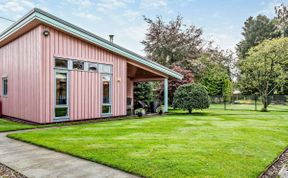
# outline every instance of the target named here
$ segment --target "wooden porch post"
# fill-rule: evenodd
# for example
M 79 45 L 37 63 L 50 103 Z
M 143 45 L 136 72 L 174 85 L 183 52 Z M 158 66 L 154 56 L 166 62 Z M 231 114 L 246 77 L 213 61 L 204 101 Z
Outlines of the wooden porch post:
M 168 112 L 168 78 L 165 78 L 164 81 L 164 112 Z

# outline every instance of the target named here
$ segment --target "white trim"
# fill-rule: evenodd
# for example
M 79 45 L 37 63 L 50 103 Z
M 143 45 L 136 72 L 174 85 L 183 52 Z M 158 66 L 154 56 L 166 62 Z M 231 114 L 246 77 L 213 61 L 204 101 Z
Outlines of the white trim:
M 60 69 L 54 69 L 54 96 L 53 101 L 54 99 L 53 110 L 53 122 L 56 122 L 60 120 L 63 121 L 65 120 L 66 121 L 70 119 L 70 103 L 69 105 L 70 100 L 69 99 L 70 93 L 69 88 L 70 90 L 70 81 L 69 72 L 66 68 L 66 70 Z M 56 74 L 58 73 L 65 73 L 67 78 L 66 90 L 66 105 L 57 105 L 56 96 Z M 67 108 L 67 116 L 56 117 L 55 109 L 57 108 Z
M 113 115 L 112 109 L 113 110 L 112 106 L 113 102 L 113 97 L 112 99 L 113 95 L 112 96 L 113 88 L 113 74 L 101 73 L 100 76 L 101 77 L 100 82 L 101 94 L 100 92 L 101 106 L 101 116 L 106 116 Z M 110 77 L 109 88 L 109 103 L 103 103 L 103 76 L 108 76 Z M 108 113 L 103 113 L 102 108 L 103 110 L 103 106 L 110 106 L 110 112 Z M 113 72 L 113 67 L 112 70 Z
M 6 77 L 2 77 L 2 96 L 4 97 L 8 97 L 8 76 L 4 76 Z M 6 89 L 6 94 L 4 94 L 4 85 L 5 87 L 4 82 L 6 79 L 6 87 L 5 91 Z

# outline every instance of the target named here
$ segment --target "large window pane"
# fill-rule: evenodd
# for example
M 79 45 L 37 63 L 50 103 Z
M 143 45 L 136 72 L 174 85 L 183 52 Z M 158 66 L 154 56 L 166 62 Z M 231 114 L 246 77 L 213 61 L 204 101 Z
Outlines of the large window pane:
M 98 65 L 94 63 L 89 63 L 89 71 L 97 72 Z
M 68 67 L 68 61 L 63 59 L 55 59 L 55 67 L 58 68 L 63 68 L 67 69 Z
M 103 99 L 102 104 L 102 114 L 110 114 L 111 112 L 111 100 L 112 102 L 111 95 L 112 97 L 111 93 L 112 89 L 111 83 L 112 77 L 111 75 L 102 75 L 102 95 Z
M 103 90 L 103 104 L 110 104 L 110 94 L 111 76 L 105 75 L 102 76 Z
M 68 116 L 68 108 L 55 108 L 55 117 L 63 117 Z
M 8 94 L 8 78 L 6 77 L 2 79 L 2 83 L 3 87 L 2 92 L 3 90 L 3 96 L 7 96 Z
M 103 105 L 102 108 L 102 113 L 105 114 L 111 113 L 111 106 L 109 105 Z
M 67 105 L 67 73 L 56 73 L 56 105 Z
M 73 69 L 80 70 L 84 70 L 84 62 L 82 61 L 73 61 Z
M 100 65 L 100 73 L 103 73 L 112 74 L 112 66 L 111 65 L 101 64 Z

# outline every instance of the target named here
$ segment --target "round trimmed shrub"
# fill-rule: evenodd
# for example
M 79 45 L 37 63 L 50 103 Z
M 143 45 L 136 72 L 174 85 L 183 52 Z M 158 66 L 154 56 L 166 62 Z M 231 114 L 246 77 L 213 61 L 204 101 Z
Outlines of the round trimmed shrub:
M 209 108 L 209 97 L 208 93 L 206 89 L 203 85 L 199 84 L 192 83 L 190 84 L 186 84 L 179 87 L 174 94 L 173 107 L 180 109 L 188 110 L 189 112 L 190 113 L 191 113 L 193 109 L 205 109 Z

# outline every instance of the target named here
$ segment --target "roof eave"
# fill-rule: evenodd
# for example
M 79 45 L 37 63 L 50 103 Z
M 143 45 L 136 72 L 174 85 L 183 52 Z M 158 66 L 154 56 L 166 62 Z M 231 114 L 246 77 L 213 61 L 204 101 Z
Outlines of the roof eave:
M 72 34 L 85 40 L 100 46 L 108 50 L 128 58 L 136 61 L 147 66 L 157 70 L 173 78 L 181 80 L 183 77 L 182 75 L 157 63 L 150 60 L 148 60 L 133 52 L 119 46 L 89 32 L 85 30 L 56 17 L 46 12 L 36 8 L 33 9 L 33 10 L 12 25 L 0 35 L 0 42 L 11 34 L 12 34 L 20 28 L 24 26 L 28 23 L 36 19 L 42 22 L 55 27 L 61 30 Z

